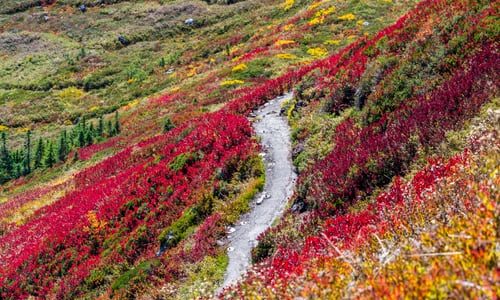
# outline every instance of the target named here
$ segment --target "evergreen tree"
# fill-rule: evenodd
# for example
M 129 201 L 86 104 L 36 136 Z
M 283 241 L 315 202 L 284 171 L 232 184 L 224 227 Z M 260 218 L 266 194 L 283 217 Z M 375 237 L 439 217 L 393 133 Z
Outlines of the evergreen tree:
M 167 132 L 175 128 L 175 126 L 169 117 L 166 117 L 164 122 L 163 131 L 166 132 Z
M 55 156 L 53 147 L 53 143 L 49 141 L 48 146 L 48 148 L 44 163 L 46 167 L 51 168 L 55 163 Z
M 79 160 L 79 157 L 78 150 L 76 150 L 74 151 L 73 162 L 75 162 Z
M 0 150 L 0 181 L 6 182 L 8 180 L 12 178 L 13 172 L 13 165 L 11 155 L 7 147 L 6 137 L 6 133 L 2 131 L 1 138 L 2 142 L 2 146 Z
M 164 66 L 165 68 L 166 63 L 164 57 L 162 57 L 159 62 L 159 66 L 163 68 Z
M 112 136 L 113 136 L 113 130 L 114 132 L 112 122 L 111 120 L 108 120 L 107 125 L 107 132 L 109 137 Z
M 42 162 L 44 151 L 44 143 L 42 139 L 43 138 L 39 138 L 36 149 L 35 150 L 35 155 L 34 168 L 36 169 L 41 167 L 42 166 Z
M 120 127 L 118 111 L 116 111 L 115 114 L 114 123 L 115 121 L 114 125 L 114 129 L 115 135 L 119 134 L 121 131 L 121 127 Z
M 93 142 L 93 136 L 91 131 L 89 129 L 86 133 L 85 138 L 85 144 L 87 145 L 91 145 Z
M 104 133 L 104 120 L 102 114 L 99 119 L 97 131 L 97 135 L 100 137 L 102 137 Z
M 28 130 L 27 133 L 25 147 L 25 152 L 24 167 L 23 171 L 24 175 L 31 173 L 31 130 Z
M 67 138 L 67 134 L 65 129 L 61 134 L 59 141 L 58 152 L 58 159 L 61 161 L 65 161 L 68 151 Z
M 84 129 L 81 128 L 78 134 L 78 147 L 82 147 L 85 146 L 85 136 Z

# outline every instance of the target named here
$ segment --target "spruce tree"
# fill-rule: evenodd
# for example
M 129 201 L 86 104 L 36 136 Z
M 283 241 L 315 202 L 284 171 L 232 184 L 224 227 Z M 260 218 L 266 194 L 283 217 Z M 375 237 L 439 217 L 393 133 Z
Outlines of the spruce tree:
M 167 132 L 175 128 L 175 126 L 169 117 L 166 117 L 164 122 L 163 131 L 166 132 Z
M 113 136 L 114 134 L 114 132 L 112 122 L 111 120 L 108 120 L 107 125 L 107 132 L 109 137 Z
M 116 111 L 115 114 L 114 122 L 115 122 L 114 126 L 114 130 L 115 134 L 119 134 L 121 131 L 121 127 L 120 127 L 118 111 Z
M 51 168 L 55 163 L 55 156 L 52 142 L 49 142 L 48 144 L 48 148 L 44 163 L 46 167 Z
M 2 177 L 3 177 L 4 182 L 12 178 L 13 174 L 13 165 L 11 155 L 7 147 L 6 137 L 6 133 L 2 131 L 1 138 L 2 142 L 2 146 L 0 150 L 0 173 L 3 173 Z
M 28 130 L 27 133 L 25 147 L 25 153 L 24 166 L 23 171 L 24 175 L 31 173 L 31 130 Z
M 64 130 L 61 134 L 59 141 L 58 150 L 58 159 L 61 161 L 65 161 L 68 152 L 67 137 L 66 130 Z
M 104 131 L 104 120 L 102 114 L 99 119 L 97 131 L 97 134 L 99 137 L 103 137 Z
M 81 147 L 85 146 L 85 135 L 84 130 L 85 129 L 81 128 L 78 134 L 78 146 Z
M 43 138 L 39 138 L 36 149 L 35 150 L 35 155 L 34 168 L 36 169 L 41 167 L 42 166 L 42 162 L 44 151 L 44 143 L 42 139 Z

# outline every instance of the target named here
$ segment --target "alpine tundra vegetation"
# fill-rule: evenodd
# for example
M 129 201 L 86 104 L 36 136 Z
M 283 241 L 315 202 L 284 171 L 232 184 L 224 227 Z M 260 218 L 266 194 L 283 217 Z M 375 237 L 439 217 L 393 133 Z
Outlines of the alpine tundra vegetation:
M 2 0 L 0 10 L 0 299 L 471 299 L 496 299 L 500 293 L 499 231 L 500 97 L 499 1 L 476 0 Z

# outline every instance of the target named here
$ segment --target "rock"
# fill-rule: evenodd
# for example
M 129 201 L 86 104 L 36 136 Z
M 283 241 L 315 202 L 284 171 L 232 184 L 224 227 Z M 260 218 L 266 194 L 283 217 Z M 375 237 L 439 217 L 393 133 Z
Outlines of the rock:
M 228 232 L 229 233 L 233 233 L 237 230 L 233 227 L 229 227 Z
M 87 10 L 87 8 L 85 4 L 83 4 L 79 6 L 79 10 L 83 13 L 85 13 Z
M 130 42 L 127 38 L 122 35 L 121 34 L 118 38 L 118 41 L 124 46 L 126 46 L 130 44 Z
M 262 204 L 264 200 L 265 196 L 266 195 L 262 195 L 257 199 L 256 204 L 258 205 Z
M 184 21 L 185 25 L 191 26 L 194 25 L 194 20 L 193 18 L 189 18 Z
M 228 247 L 227 250 L 229 252 L 231 252 L 235 250 L 234 247 Z

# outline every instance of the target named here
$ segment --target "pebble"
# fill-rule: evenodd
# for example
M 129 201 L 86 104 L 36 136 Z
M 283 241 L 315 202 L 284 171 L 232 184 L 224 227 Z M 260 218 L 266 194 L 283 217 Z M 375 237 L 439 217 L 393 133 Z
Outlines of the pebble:
M 227 251 L 230 252 L 234 251 L 234 247 L 229 247 L 228 246 Z

